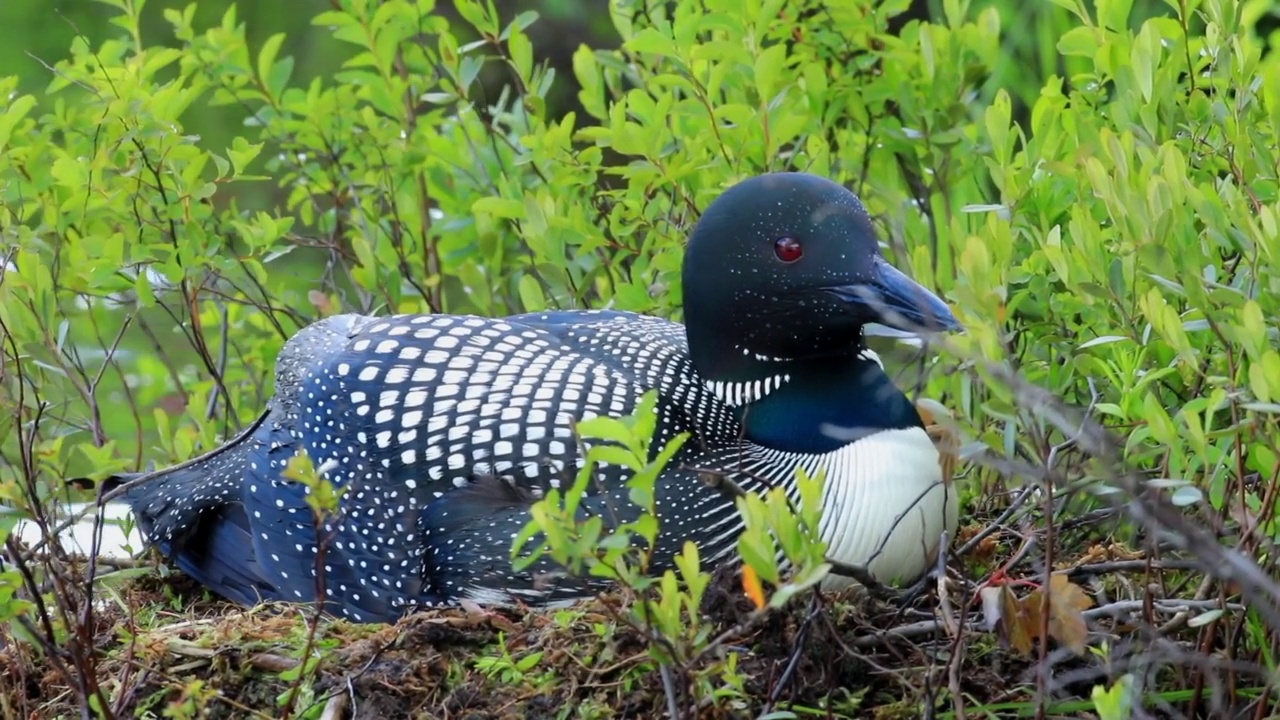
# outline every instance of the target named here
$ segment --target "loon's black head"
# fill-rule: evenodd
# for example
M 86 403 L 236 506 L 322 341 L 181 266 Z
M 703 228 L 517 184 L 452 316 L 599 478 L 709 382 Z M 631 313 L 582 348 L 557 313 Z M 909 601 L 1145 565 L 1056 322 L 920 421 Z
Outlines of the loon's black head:
M 731 187 L 706 208 L 687 246 L 683 270 L 684 312 L 691 358 L 697 371 L 708 380 L 746 381 L 772 364 L 857 354 L 862 347 L 862 326 L 874 322 L 910 331 L 940 331 L 958 329 L 960 325 L 941 299 L 890 265 L 882 256 L 868 213 L 854 193 L 827 179 L 803 173 L 778 173 L 753 177 Z

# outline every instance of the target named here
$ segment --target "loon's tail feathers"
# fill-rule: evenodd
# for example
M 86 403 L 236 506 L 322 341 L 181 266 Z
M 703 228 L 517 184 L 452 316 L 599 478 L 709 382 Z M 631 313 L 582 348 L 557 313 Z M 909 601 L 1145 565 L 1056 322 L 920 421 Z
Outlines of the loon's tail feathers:
M 248 605 L 281 597 L 279 591 L 268 579 L 256 555 L 249 520 L 244 509 L 242 491 L 251 476 L 256 475 L 255 462 L 262 461 L 263 444 L 250 438 L 261 428 L 269 413 L 263 413 L 249 428 L 214 450 L 181 464 L 148 473 L 123 473 L 104 479 L 100 496 L 113 500 L 112 493 L 129 506 L 144 540 L 165 558 L 202 585 L 233 602 Z
M 69 481 L 87 489 L 93 489 L 100 485 L 99 495 L 104 497 L 141 478 L 156 474 L 155 470 L 152 469 L 142 472 L 119 473 L 108 476 L 97 482 L 86 478 Z
M 205 513 L 200 517 L 196 528 L 173 556 L 175 565 L 201 585 L 232 602 L 245 606 L 252 606 L 264 601 L 283 600 L 283 594 L 267 578 L 257 558 L 247 515 L 242 504 L 237 502 L 226 504 Z
M 160 555 L 202 586 L 234 603 L 251 606 L 263 601 L 283 599 L 281 593 L 267 578 L 256 556 L 250 525 L 240 495 L 239 453 L 231 452 L 198 460 L 152 473 L 123 473 L 103 479 L 102 495 L 124 488 L 119 500 L 108 500 L 107 507 L 127 504 L 141 536 L 134 549 L 141 549 L 144 542 L 157 549 Z
M 239 434 L 211 451 L 182 463 L 150 472 L 121 473 L 104 478 L 99 496 L 110 502 L 118 499 L 128 504 L 147 542 L 155 547 L 168 559 L 199 529 L 201 516 L 230 503 L 239 503 L 246 473 L 252 466 L 250 458 L 255 445 L 247 442 L 262 426 L 269 413 L 264 412 L 248 427 Z

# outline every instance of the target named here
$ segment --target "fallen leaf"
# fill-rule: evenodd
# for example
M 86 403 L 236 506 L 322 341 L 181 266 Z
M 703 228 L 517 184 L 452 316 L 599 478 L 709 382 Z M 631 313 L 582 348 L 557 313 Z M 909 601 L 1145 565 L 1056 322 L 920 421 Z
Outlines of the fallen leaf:
M 1092 600 L 1081 587 L 1070 581 L 1065 574 L 1051 574 L 1048 591 L 1050 603 L 1049 628 L 1050 635 L 1061 644 L 1070 648 L 1079 655 L 1085 651 L 1088 634 L 1088 628 L 1082 612 L 1094 604 Z
M 744 565 L 742 571 L 742 583 L 745 594 L 750 598 L 755 605 L 757 609 L 761 609 L 766 605 L 766 601 L 761 580 L 755 570 L 749 565 Z
M 1030 656 L 1033 648 L 1033 641 L 1040 635 L 1041 621 L 1041 607 L 1038 589 L 1020 601 L 1009 586 L 1000 586 L 1001 618 L 1005 636 L 1011 646 L 1018 652 L 1026 656 Z

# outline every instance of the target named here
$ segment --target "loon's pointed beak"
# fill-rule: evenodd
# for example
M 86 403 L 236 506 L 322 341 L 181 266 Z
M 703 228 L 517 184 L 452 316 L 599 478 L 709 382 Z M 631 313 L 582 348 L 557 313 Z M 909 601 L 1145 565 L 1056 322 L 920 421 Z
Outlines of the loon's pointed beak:
M 960 330 L 962 327 L 946 304 L 936 295 L 879 257 L 875 262 L 872 277 L 868 282 L 852 285 L 832 287 L 826 289 L 844 302 L 865 310 L 878 322 L 890 327 L 911 332 L 923 330 L 936 332 Z

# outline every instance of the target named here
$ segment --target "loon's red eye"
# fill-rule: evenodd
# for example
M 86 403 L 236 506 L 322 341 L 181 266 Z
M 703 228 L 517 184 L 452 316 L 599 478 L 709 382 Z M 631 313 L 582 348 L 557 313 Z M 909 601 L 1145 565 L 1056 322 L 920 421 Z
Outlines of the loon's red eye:
M 801 243 L 793 237 L 782 237 L 775 241 L 775 255 L 782 261 L 786 263 L 791 263 L 801 258 L 803 254 L 803 248 Z

